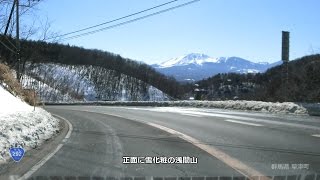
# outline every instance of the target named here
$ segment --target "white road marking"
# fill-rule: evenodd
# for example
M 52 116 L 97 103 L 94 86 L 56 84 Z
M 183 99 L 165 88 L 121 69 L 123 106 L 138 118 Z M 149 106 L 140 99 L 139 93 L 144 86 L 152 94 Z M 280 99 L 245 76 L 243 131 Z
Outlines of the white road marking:
M 143 108 L 123 107 L 123 109 L 142 110 L 147 111 L 160 112 L 181 113 L 186 113 L 194 115 L 196 115 L 204 117 L 215 117 L 232 119 L 237 120 L 245 121 L 249 121 L 257 123 L 265 123 L 270 124 L 287 126 L 297 128 L 302 128 L 320 131 L 320 128 L 314 126 L 301 124 L 290 122 L 285 122 L 270 120 L 257 118 L 238 116 L 240 115 L 234 115 L 222 114 L 211 112 L 212 113 L 206 112 L 202 112 L 196 111 L 197 109 L 177 107 L 163 107 Z M 95 111 L 86 111 L 89 112 L 97 112 Z M 112 108 L 114 107 L 110 107 L 108 108 Z M 76 112 L 76 109 L 72 109 L 75 110 Z
M 21 177 L 17 180 L 22 180 L 29 179 L 34 172 L 35 172 L 45 164 L 49 159 L 53 157 L 55 153 L 59 151 L 63 145 L 64 144 L 59 144 L 55 150 L 49 154 L 35 165 L 26 173 Z
M 258 126 L 262 126 L 264 125 L 254 123 L 242 122 L 244 121 L 230 120 L 229 119 L 224 121 L 235 123 L 247 125 L 254 126 L 260 127 Z
M 69 129 L 67 133 L 67 134 L 64 139 L 69 139 L 73 130 L 73 126 L 72 125 L 69 121 L 62 117 L 57 115 L 53 115 L 55 116 L 66 121 L 69 127 Z
M 75 110 L 73 111 L 91 112 L 101 114 L 109 115 L 129 120 L 136 121 L 147 124 L 153 127 L 155 127 L 171 134 L 177 135 L 180 138 L 184 140 L 205 151 L 216 158 L 223 162 L 230 167 L 234 169 L 241 174 L 248 177 L 249 179 L 253 180 L 255 176 L 259 176 L 259 180 L 271 180 L 271 179 L 260 172 L 247 165 L 243 163 L 239 160 L 230 156 L 222 151 L 219 150 L 211 145 L 211 146 L 207 145 L 199 140 L 187 135 L 169 128 L 153 123 L 148 122 L 144 121 L 140 121 L 132 118 L 124 117 L 123 116 L 114 114 L 99 112 L 84 110 Z
M 260 172 L 248 166 L 237 159 L 230 156 L 222 151 L 221 151 L 214 147 L 203 143 L 201 141 L 182 133 L 166 127 L 157 124 L 146 122 L 149 125 L 157 128 L 167 132 L 171 134 L 177 135 L 182 139 L 183 139 L 197 147 L 205 151 L 216 158 L 225 163 L 225 164 L 239 172 L 241 174 L 248 177 L 249 177 L 250 180 L 253 176 L 260 176 L 260 180 L 269 180 L 271 179 L 264 175 Z
M 239 116 L 233 115 L 224 114 L 212 113 L 203 112 L 195 111 L 190 110 L 192 109 L 175 108 L 171 107 L 167 108 L 161 107 L 156 108 L 144 109 L 140 108 L 143 110 L 153 111 L 156 112 L 165 112 L 180 113 L 184 113 L 186 112 L 190 114 L 199 115 L 206 117 L 206 116 L 211 117 L 227 118 L 232 119 L 246 121 L 257 122 L 261 122 L 271 124 L 288 126 L 298 128 L 303 128 L 315 130 L 320 130 L 320 128 L 314 126 L 301 124 L 290 122 L 273 121 L 273 120 L 260 119 L 256 118 Z
M 22 176 L 17 180 L 25 180 L 30 178 L 32 174 L 36 172 L 39 169 L 50 159 L 62 148 L 63 144 L 59 144 L 54 151 L 49 154 L 41 160 L 35 165 L 27 172 Z M 69 121 L 62 117 L 57 115 L 52 115 L 55 116 L 66 121 L 69 127 L 67 134 L 63 140 L 64 143 L 71 135 L 72 129 L 73 131 L 73 127 L 72 125 Z
M 195 114 L 193 112 L 179 111 L 174 111 L 170 112 L 172 111 L 170 111 L 164 110 L 160 112 L 165 112 L 176 113 L 187 116 L 199 117 L 203 117 L 203 115 Z M 123 109 L 135 110 L 139 110 L 150 111 L 154 111 L 150 108 L 125 108 Z
M 314 134 L 311 136 L 315 137 L 319 137 L 320 139 L 320 134 Z
M 189 113 L 179 113 L 179 114 L 187 116 L 198 117 L 202 117 L 204 116 L 198 115 L 197 115 Z

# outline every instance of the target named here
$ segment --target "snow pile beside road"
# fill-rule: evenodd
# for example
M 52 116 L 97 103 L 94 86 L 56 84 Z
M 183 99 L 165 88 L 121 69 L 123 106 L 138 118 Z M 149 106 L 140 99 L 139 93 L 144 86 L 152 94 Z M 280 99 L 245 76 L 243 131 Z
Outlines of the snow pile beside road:
M 28 111 L 32 110 L 32 107 L 27 104 L 20 99 L 15 97 L 7 91 L 0 85 L 0 117 L 3 115 L 8 115 L 6 114 L 13 113 L 23 111 Z
M 297 104 L 291 102 L 277 103 L 270 102 L 254 101 L 192 101 L 190 102 L 190 106 L 197 107 L 206 107 L 221 108 L 226 109 L 245 110 L 260 111 L 264 112 L 279 113 L 285 113 L 302 114 L 306 114 L 308 113 L 307 109 Z
M 280 113 L 303 114 L 307 114 L 309 113 L 305 105 L 297 104 L 291 102 L 277 103 L 257 101 L 234 101 L 228 100 L 230 101 L 153 101 L 155 102 L 147 101 L 100 101 L 83 102 L 63 103 L 45 103 L 51 105 L 95 105 L 118 106 L 164 106 L 168 107 L 172 106 L 177 107 L 189 107 L 210 108 L 216 108 L 227 109 L 242 110 L 259 111 L 263 112 Z
M 37 107 L 34 112 L 32 107 L 27 104 L 20 99 L 14 96 L 7 91 L 0 85 L 0 163 L 6 162 L 10 157 L 9 153 L 9 149 L 11 146 L 20 145 L 26 150 L 37 147 L 44 141 L 51 137 L 59 131 L 59 122 L 43 109 Z

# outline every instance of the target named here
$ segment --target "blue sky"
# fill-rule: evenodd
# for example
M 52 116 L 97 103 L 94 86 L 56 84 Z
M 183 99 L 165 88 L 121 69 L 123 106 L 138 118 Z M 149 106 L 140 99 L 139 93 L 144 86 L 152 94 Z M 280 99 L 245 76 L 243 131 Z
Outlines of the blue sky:
M 199 2 L 162 14 L 129 24 L 87 36 L 63 42 L 87 48 L 106 50 L 134 60 L 143 61 L 149 64 L 157 63 L 189 53 L 203 53 L 213 57 L 228 56 L 238 56 L 256 62 L 262 61 L 273 62 L 280 60 L 281 56 L 281 30 L 290 31 L 291 48 L 290 59 L 294 59 L 306 55 L 314 53 L 320 53 L 320 25 L 319 21 L 320 15 L 318 8 L 320 4 L 320 0 L 211 0 L 200 0 Z M 47 17 L 52 21 L 52 30 L 62 34 L 107 21 L 167 2 L 168 0 L 89 0 L 67 1 L 45 0 L 38 7 L 39 19 Z M 189 0 L 181 0 L 167 7 L 187 2 Z

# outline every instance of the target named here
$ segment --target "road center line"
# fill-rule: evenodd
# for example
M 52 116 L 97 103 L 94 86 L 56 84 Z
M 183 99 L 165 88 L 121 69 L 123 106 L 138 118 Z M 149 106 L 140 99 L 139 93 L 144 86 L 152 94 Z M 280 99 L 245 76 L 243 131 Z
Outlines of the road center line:
M 228 119 L 224 121 L 235 123 L 247 125 L 254 126 L 260 127 L 258 126 L 262 126 L 264 125 L 254 123 L 242 122 L 244 121 L 231 120 Z
M 179 113 L 182 115 L 196 117 L 204 117 L 200 115 L 197 115 L 189 113 Z
M 174 130 L 154 123 L 146 122 L 149 125 L 167 132 L 171 134 L 177 135 L 182 139 L 183 139 L 213 156 L 223 162 L 230 167 L 234 169 L 245 176 L 246 176 L 250 179 L 255 179 L 252 177 L 256 176 L 260 176 L 260 180 L 269 180 L 271 179 L 264 175 L 260 172 L 248 166 L 237 159 L 230 156 L 222 151 L 221 151 L 214 147 L 203 143 L 201 141 L 180 132 Z

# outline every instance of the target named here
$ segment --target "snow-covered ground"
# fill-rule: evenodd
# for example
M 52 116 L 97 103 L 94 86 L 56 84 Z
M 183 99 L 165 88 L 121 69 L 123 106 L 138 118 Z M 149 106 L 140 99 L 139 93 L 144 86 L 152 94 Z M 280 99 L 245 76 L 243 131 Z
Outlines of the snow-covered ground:
M 20 145 L 27 151 L 32 148 L 36 148 L 38 146 L 44 141 L 49 139 L 59 131 L 59 121 L 53 118 L 50 114 L 44 110 L 40 108 L 36 108 L 34 112 L 33 106 L 30 106 L 4 89 L 2 85 L 0 85 L 0 164 L 7 162 L 10 156 L 9 153 L 9 148 L 13 146 Z
M 74 65 L 68 65 L 48 63 L 43 63 L 39 64 L 28 64 L 27 67 L 31 73 L 23 76 L 22 85 L 23 83 L 24 88 L 31 88 L 35 89 L 42 102 L 62 102 L 85 101 L 108 100 L 115 100 L 120 101 L 135 100 L 158 101 L 162 101 L 171 99 L 167 95 L 158 89 L 141 81 L 123 74 L 116 75 L 117 73 L 112 70 L 94 66 Z
M 41 81 L 39 81 L 27 75 L 23 75 L 21 79 L 21 83 L 23 88 L 27 89 L 31 89 L 35 90 L 40 101 L 57 102 L 71 102 L 76 101 L 75 99 L 71 97 L 68 93 L 64 94 L 60 93 L 62 92 L 58 90 L 51 87 L 47 84 Z
M 58 86 L 59 83 L 61 83 L 73 90 L 76 91 L 83 93 L 86 99 L 91 98 L 96 96 L 96 93 L 94 88 L 94 84 L 90 81 L 88 77 L 83 75 L 84 74 L 86 73 L 86 66 L 66 65 L 50 63 L 46 63 L 44 64 L 38 64 L 32 71 L 36 74 L 43 80 L 50 78 L 54 79 L 54 83 L 52 84 L 57 84 L 54 86 Z M 56 89 L 58 88 L 53 88 Z

